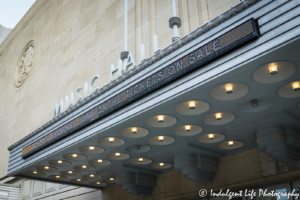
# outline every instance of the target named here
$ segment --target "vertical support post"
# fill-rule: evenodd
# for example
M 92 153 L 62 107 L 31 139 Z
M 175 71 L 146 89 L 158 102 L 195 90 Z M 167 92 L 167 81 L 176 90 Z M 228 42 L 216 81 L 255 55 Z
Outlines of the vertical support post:
M 181 26 L 181 20 L 180 18 L 176 16 L 176 0 L 172 0 L 172 16 L 169 20 L 169 27 L 173 29 L 173 35 L 172 42 L 174 42 L 180 39 L 179 34 L 178 28 L 182 27 Z

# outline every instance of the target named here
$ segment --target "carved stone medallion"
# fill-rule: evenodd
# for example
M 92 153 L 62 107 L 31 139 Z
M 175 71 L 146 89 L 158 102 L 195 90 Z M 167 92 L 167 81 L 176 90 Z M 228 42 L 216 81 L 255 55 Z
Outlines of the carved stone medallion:
M 18 61 L 15 71 L 14 82 L 15 87 L 18 89 L 24 84 L 33 68 L 33 64 L 35 56 L 35 43 L 32 39 L 31 41 L 27 43 L 27 44 L 23 50 Z

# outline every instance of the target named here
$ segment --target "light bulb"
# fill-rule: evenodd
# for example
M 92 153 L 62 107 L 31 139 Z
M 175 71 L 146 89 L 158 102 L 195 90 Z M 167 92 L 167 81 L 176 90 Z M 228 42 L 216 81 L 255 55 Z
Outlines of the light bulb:
M 45 166 L 45 169 L 48 170 L 50 168 L 47 166 Z
M 214 139 L 214 134 L 209 134 L 208 137 L 210 139 Z
M 273 75 L 277 74 L 278 72 L 277 66 L 276 66 L 273 62 L 269 68 L 270 74 Z
M 56 176 L 56 178 L 60 178 L 60 176 Z
M 86 168 L 85 164 L 84 166 L 83 164 L 82 168 Z
M 92 146 L 90 147 L 89 148 L 90 151 L 94 150 L 95 147 Z
M 164 141 L 164 136 L 159 136 L 159 141 L 162 141 L 160 142 Z
M 98 162 L 102 163 L 102 160 L 100 160 L 102 159 L 98 160 Z
M 231 146 L 235 143 L 233 141 L 229 141 L 228 144 L 230 146 Z
M 90 177 L 94 177 L 93 173 L 92 175 L 91 173 Z
M 117 157 L 120 157 L 120 153 L 115 153 L 116 158 Z
M 70 174 L 74 173 L 72 171 L 68 171 L 69 175 Z
M 109 138 L 109 142 L 112 143 L 114 142 L 114 138 Z
M 132 133 L 137 133 L 137 128 L 132 128 L 132 132 L 131 130 Z
M 190 125 L 186 125 L 188 126 L 185 126 L 185 131 L 190 131 L 191 129 Z
M 143 162 L 143 158 L 139 158 L 139 162 Z
M 37 174 L 37 172 L 35 171 L 32 172 L 35 174 Z
M 78 182 L 82 181 L 80 180 L 82 179 L 77 179 Z
M 77 156 L 77 154 L 73 154 L 73 158 L 76 158 Z
M 161 163 L 158 165 L 163 166 L 164 166 L 164 163 Z
M 196 102 L 193 101 L 189 102 L 189 109 L 195 109 L 195 103 Z
M 216 120 L 221 120 L 222 118 L 222 114 L 220 113 L 216 113 L 215 116 L 216 116 Z
M 114 179 L 115 178 L 110 178 L 110 181 L 113 181 Z
M 226 93 L 229 94 L 233 93 L 233 88 L 231 84 L 227 84 L 225 87 L 226 89 Z
M 97 182 L 97 184 L 100 184 L 100 182 Z
M 162 123 L 163 121 L 164 123 L 164 116 L 160 115 L 159 117 L 158 115 L 158 122 Z
M 62 164 L 62 161 L 60 160 L 59 159 L 58 164 Z
M 291 84 L 293 85 L 293 90 L 296 91 L 300 90 L 300 86 L 299 82 L 295 82 Z

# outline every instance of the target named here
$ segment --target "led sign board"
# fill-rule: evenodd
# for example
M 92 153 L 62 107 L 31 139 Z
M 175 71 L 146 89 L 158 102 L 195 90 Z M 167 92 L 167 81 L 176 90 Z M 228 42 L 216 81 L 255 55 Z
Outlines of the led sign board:
M 94 122 L 129 104 L 174 81 L 183 76 L 203 67 L 207 64 L 258 38 L 260 36 L 257 21 L 252 18 L 217 38 L 214 39 L 190 53 L 189 53 L 178 59 L 173 63 L 150 75 L 141 81 L 122 91 L 108 100 L 101 103 L 74 119 L 37 140 L 22 150 L 22 157 L 25 158 L 55 142 Z

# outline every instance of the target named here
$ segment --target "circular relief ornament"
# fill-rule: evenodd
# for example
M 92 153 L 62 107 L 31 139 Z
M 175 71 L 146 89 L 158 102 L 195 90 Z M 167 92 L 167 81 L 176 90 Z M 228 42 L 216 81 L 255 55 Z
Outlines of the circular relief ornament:
M 16 89 L 20 89 L 23 85 L 24 83 L 27 79 L 29 75 L 32 70 L 33 64 L 35 57 L 35 44 L 34 40 L 30 40 L 32 41 L 29 41 L 23 50 L 18 61 L 15 71 L 14 78 L 14 84 L 16 88 Z

